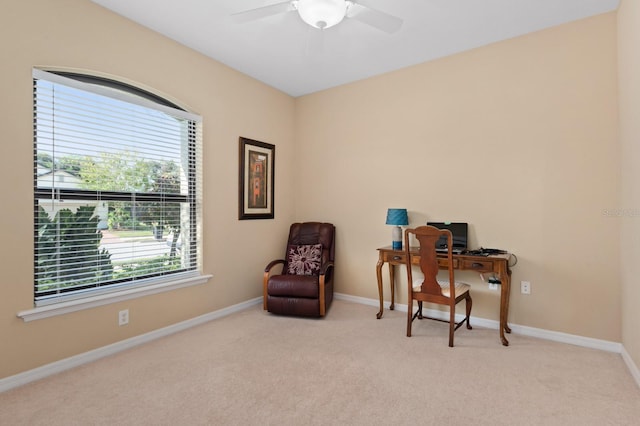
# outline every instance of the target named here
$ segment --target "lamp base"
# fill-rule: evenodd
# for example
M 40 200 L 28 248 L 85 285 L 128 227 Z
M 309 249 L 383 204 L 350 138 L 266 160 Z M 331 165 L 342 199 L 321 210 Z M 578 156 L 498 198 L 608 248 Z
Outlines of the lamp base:
M 400 227 L 401 226 L 394 226 L 392 229 L 392 248 L 395 250 L 402 250 L 402 231 Z

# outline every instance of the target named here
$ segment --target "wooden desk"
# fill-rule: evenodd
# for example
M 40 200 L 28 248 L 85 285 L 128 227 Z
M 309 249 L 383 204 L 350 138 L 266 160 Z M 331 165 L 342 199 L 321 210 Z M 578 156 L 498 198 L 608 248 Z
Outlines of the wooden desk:
M 454 268 L 458 270 L 470 270 L 482 273 L 494 273 L 499 276 L 501 283 L 500 312 L 500 324 L 499 328 L 500 336 L 503 345 L 508 346 L 509 343 L 505 336 L 505 332 L 510 334 L 511 330 L 507 324 L 509 307 L 511 271 L 509 267 L 509 254 L 502 255 L 486 256 L 457 255 L 453 255 Z M 406 264 L 404 250 L 395 250 L 389 246 L 378 249 L 379 259 L 376 267 L 380 307 L 377 317 L 379 320 L 383 315 L 383 290 L 382 267 L 386 262 L 389 266 L 391 297 L 390 311 L 394 309 L 395 287 L 395 266 Z M 412 264 L 418 265 L 420 260 L 417 248 L 411 247 L 410 254 Z M 447 268 L 447 259 L 444 255 L 438 257 L 439 268 Z

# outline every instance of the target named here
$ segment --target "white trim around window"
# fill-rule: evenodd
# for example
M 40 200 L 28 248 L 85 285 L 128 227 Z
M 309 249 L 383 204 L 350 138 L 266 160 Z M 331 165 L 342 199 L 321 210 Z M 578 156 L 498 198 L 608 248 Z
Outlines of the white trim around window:
M 200 285 L 206 283 L 213 275 L 195 275 L 178 280 L 174 280 L 133 288 L 72 300 L 18 312 L 17 316 L 27 322 L 38 320 L 96 307 L 164 292 L 186 287 Z

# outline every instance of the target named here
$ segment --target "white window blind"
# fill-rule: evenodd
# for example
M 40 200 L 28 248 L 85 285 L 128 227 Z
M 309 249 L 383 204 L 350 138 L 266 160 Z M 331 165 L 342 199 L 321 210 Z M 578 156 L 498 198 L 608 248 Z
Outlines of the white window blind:
M 37 306 L 129 287 L 151 284 L 196 273 L 200 270 L 199 230 L 201 199 L 201 117 L 176 108 L 151 94 L 140 96 L 143 91 L 114 81 L 84 76 L 81 80 L 34 69 L 34 190 L 35 302 Z

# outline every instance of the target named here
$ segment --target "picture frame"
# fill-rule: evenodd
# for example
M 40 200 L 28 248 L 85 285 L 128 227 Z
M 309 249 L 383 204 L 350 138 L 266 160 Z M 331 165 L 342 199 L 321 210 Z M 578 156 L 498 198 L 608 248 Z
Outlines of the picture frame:
M 275 160 L 275 145 L 247 138 L 239 137 L 239 220 L 262 219 L 274 219 L 274 182 Z

